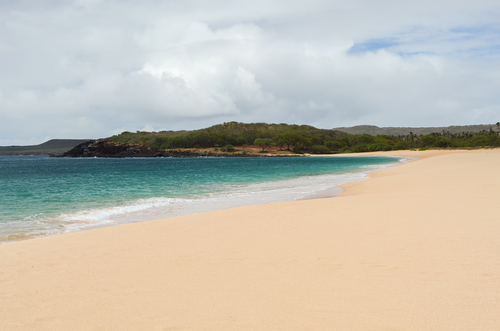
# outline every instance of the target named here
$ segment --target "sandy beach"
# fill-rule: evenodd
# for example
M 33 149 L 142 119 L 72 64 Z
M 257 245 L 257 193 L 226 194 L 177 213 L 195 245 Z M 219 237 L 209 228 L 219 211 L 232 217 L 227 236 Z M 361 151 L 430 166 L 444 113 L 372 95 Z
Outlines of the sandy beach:
M 207 213 L 84 231 L 0 245 L 0 330 L 362 330 L 454 330 L 500 330 L 500 149 L 467 151 L 383 152 L 376 155 L 412 156 L 421 159 L 395 167 L 371 173 L 369 180 L 342 185 L 345 191 L 339 197 L 243 207 Z

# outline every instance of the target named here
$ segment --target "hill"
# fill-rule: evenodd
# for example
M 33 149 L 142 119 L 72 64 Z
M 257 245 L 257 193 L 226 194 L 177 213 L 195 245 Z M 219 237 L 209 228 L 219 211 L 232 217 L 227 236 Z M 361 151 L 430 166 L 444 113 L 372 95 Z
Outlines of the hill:
M 39 145 L 23 146 L 0 146 L 0 155 L 40 155 L 57 154 L 64 153 L 70 150 L 79 144 L 84 142 L 89 139 L 81 140 L 83 139 L 53 139 Z
M 381 127 L 369 125 L 362 125 L 350 127 L 340 127 L 332 129 L 352 134 L 386 135 L 397 136 L 409 135 L 410 132 L 416 135 L 428 135 L 434 133 L 439 133 L 448 132 L 451 134 L 465 133 L 463 132 L 476 133 L 486 131 L 498 129 L 496 124 L 488 124 L 484 125 L 453 126 L 443 127 Z
M 275 154 L 301 154 L 305 153 L 316 154 L 325 154 L 351 152 L 381 151 L 430 148 L 475 148 L 500 146 L 500 137 L 496 127 L 485 126 L 481 127 L 475 126 L 456 127 L 438 128 L 400 128 L 408 131 L 389 131 L 393 134 L 376 134 L 377 129 L 385 129 L 369 126 L 357 127 L 366 133 L 360 134 L 345 133 L 338 129 L 320 129 L 307 125 L 300 125 L 228 122 L 203 129 L 190 131 L 126 132 L 111 137 L 88 142 L 79 145 L 63 155 L 70 157 L 105 157 L 168 156 L 176 157 L 187 156 L 203 156 L 207 153 L 227 153 L 248 155 L 249 153 L 268 152 Z M 190 155 L 179 151 L 190 149 Z M 470 131 L 486 128 L 478 132 Z M 428 131 L 418 129 L 428 129 Z

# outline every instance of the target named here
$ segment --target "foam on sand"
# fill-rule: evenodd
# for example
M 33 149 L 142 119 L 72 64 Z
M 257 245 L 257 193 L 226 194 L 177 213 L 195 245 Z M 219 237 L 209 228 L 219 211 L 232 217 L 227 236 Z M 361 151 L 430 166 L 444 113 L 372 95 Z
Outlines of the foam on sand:
M 323 174 L 314 174 L 298 176 L 286 179 L 253 183 L 237 183 L 213 184 L 211 193 L 193 193 L 175 197 L 161 196 L 149 198 L 131 199 L 127 201 L 115 204 L 110 200 L 106 206 L 88 208 L 49 216 L 45 213 L 29 214 L 16 221 L 0 222 L 0 243 L 23 239 L 52 235 L 120 224 L 124 224 L 206 212 L 243 206 L 277 202 L 292 201 L 308 197 L 331 197 L 342 191 L 337 186 L 352 181 L 365 180 L 367 172 L 392 166 L 409 160 L 403 157 L 398 159 L 394 158 L 389 159 L 389 163 L 362 166 L 356 170 Z

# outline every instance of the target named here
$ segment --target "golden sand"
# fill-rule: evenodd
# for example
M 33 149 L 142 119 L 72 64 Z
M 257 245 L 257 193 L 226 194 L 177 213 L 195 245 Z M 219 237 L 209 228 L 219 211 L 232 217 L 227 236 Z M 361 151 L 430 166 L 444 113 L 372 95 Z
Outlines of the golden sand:
M 381 154 L 416 156 L 421 160 L 372 173 L 370 180 L 346 184 L 344 193 L 341 197 L 253 206 L 79 232 L 0 245 L 0 330 L 220 330 L 482 330 L 500 330 L 500 149 L 456 152 L 398 152 Z

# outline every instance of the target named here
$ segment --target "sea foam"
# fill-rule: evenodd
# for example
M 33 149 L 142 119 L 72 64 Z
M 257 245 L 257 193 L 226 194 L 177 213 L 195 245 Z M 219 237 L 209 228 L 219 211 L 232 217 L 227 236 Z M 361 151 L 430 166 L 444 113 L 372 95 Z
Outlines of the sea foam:
M 31 215 L 17 222 L 0 223 L 0 242 L 4 242 L 42 236 L 53 235 L 106 226 L 139 222 L 145 221 L 206 212 L 243 206 L 298 200 L 318 196 L 325 197 L 324 194 L 318 195 L 317 192 L 332 192 L 331 189 L 345 183 L 367 179 L 367 172 L 381 169 L 393 166 L 409 160 L 409 158 L 399 158 L 397 162 L 383 164 L 362 166 L 360 170 L 351 172 L 300 176 L 291 179 L 245 184 L 220 184 L 214 192 L 201 194 L 193 194 L 183 197 L 157 197 L 132 200 L 120 205 L 97 208 L 68 213 L 63 213 L 55 217 L 48 217 L 43 214 Z

